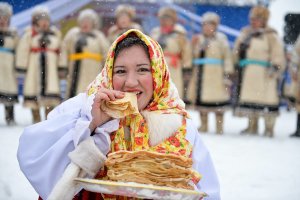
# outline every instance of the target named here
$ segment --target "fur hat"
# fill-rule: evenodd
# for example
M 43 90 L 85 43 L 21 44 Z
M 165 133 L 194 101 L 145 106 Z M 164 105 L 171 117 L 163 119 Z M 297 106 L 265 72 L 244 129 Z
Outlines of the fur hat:
M 33 24 L 37 24 L 37 22 L 41 19 L 46 19 L 50 21 L 50 17 L 48 8 L 44 6 L 37 6 L 33 9 L 32 16 L 32 22 Z
M 158 13 L 158 16 L 159 18 L 168 17 L 172 18 L 174 21 L 177 21 L 177 14 L 176 10 L 170 7 L 163 7 L 162 9 L 161 7 Z
M 85 19 L 90 19 L 92 22 L 94 26 L 93 27 L 97 29 L 99 26 L 99 17 L 95 11 L 91 9 L 86 9 L 82 10 L 79 14 L 79 15 L 77 19 L 78 24 L 82 24 L 80 23 Z
M 263 20 L 265 22 L 267 22 L 270 14 L 268 9 L 266 7 L 260 6 L 254 6 L 250 11 L 249 17 L 250 19 L 253 18 L 259 18 Z
M 219 25 L 220 21 L 220 19 L 219 15 L 214 12 L 205 12 L 202 16 L 202 23 L 208 22 L 206 23 L 212 23 L 216 25 L 216 26 Z
M 129 5 L 127 5 L 123 4 L 125 5 L 120 5 L 116 8 L 115 13 L 115 17 L 118 18 L 123 14 L 127 14 L 131 19 L 134 19 L 136 15 L 136 11 L 134 7 Z
M 11 17 L 13 12 L 12 10 L 12 6 L 9 4 L 5 2 L 0 2 L 0 16 L 6 16 L 10 18 Z

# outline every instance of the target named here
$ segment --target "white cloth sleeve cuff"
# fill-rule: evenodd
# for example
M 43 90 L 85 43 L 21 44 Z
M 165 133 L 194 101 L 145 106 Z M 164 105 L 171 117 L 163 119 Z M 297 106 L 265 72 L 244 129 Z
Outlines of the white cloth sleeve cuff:
M 110 134 L 111 133 L 115 131 L 119 128 L 119 119 L 114 119 L 110 121 L 109 121 L 101 126 L 96 128 L 95 131 L 96 134 L 105 132 Z
M 119 125 L 119 120 L 117 119 L 114 120 L 112 120 L 104 124 L 100 127 L 97 127 L 95 130 L 95 135 L 93 135 L 94 140 L 96 145 L 103 154 L 106 155 L 109 151 L 111 142 L 109 133 L 110 134 L 118 129 Z
M 75 127 L 73 133 L 73 140 L 75 148 L 79 143 L 80 143 L 91 135 L 91 132 L 89 128 L 90 122 L 90 121 L 83 120 L 81 117 L 80 119 L 78 119 L 75 125 Z

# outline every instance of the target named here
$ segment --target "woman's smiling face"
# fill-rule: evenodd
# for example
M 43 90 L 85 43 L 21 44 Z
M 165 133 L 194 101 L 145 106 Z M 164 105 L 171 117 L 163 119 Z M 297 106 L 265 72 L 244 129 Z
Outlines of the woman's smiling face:
M 119 53 L 115 59 L 114 63 L 113 76 L 113 86 L 114 90 L 117 90 L 127 92 L 132 92 L 137 94 L 138 106 L 139 110 L 143 110 L 150 102 L 153 96 L 153 79 L 151 71 L 151 66 L 150 62 L 149 57 L 146 53 L 144 48 L 140 45 L 135 45 L 130 47 L 122 49 Z

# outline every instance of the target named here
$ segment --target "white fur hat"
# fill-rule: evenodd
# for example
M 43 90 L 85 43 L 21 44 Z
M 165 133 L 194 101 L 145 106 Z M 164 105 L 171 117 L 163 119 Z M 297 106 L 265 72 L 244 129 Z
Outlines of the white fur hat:
M 132 19 L 134 19 L 136 15 L 136 11 L 134 7 L 126 4 L 124 4 L 117 6 L 117 7 L 115 11 L 115 15 L 117 19 L 118 18 L 123 14 L 125 13 L 126 14 Z
M 220 21 L 220 19 L 219 15 L 214 12 L 205 12 L 202 16 L 202 23 L 206 23 L 204 22 L 210 23 L 214 23 L 215 25 L 219 25 Z
M 176 23 L 177 19 L 177 14 L 176 10 L 171 7 L 163 7 L 159 9 L 158 13 L 158 17 L 161 18 L 165 17 L 169 17 L 175 21 Z
M 86 10 L 82 10 L 79 14 L 78 18 L 77 19 L 78 24 L 81 24 L 84 19 L 89 19 L 91 20 L 93 24 L 96 29 L 99 27 L 99 17 L 98 15 L 94 10 L 90 9 L 84 9 Z
M 3 16 L 11 17 L 13 13 L 12 6 L 9 4 L 5 2 L 0 2 L 0 15 Z
M 44 6 L 37 6 L 33 9 L 32 16 L 32 20 L 33 24 L 37 23 L 37 21 L 39 21 L 41 19 L 46 19 L 50 21 L 50 17 L 48 8 Z
M 259 5 L 260 6 L 254 6 L 250 11 L 249 16 L 250 20 L 252 18 L 259 18 L 263 20 L 265 22 L 267 22 L 269 18 L 270 13 L 268 9 L 269 8 L 267 8 L 263 6 Z

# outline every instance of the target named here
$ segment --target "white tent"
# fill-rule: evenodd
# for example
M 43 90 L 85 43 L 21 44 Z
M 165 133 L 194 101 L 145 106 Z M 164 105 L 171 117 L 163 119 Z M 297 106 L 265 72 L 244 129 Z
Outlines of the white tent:
M 168 3 L 161 3 L 161 5 L 168 5 L 172 7 L 179 13 L 187 17 L 193 21 L 199 23 L 200 25 L 202 21 L 202 17 L 198 16 L 198 15 L 186 10 L 181 7 L 174 4 Z M 218 28 L 219 30 L 220 31 L 233 36 L 236 37 L 238 36 L 240 31 L 232 28 L 231 27 L 220 24 Z
M 51 0 L 40 4 L 38 5 L 45 6 L 46 6 L 49 10 L 51 14 L 51 20 L 54 24 L 55 23 L 62 19 L 71 13 L 76 11 L 82 7 L 83 6 L 93 1 L 91 0 L 82 0 L 78 1 L 66 0 Z M 34 7 L 32 7 L 17 14 L 13 16 L 12 21 L 12 26 L 17 28 L 18 31 L 23 31 L 25 27 L 29 26 L 31 22 L 31 14 Z M 159 3 L 159 4 L 164 5 L 169 5 L 176 9 L 178 13 L 180 13 L 184 15 L 193 21 L 197 23 L 201 23 L 201 17 L 176 5 L 172 3 L 166 3 L 169 1 L 164 1 Z M 233 35 L 235 38 L 239 33 L 239 31 L 223 25 L 220 25 L 219 28 L 220 31 L 230 35 Z
M 82 0 L 78 1 L 66 0 L 50 0 L 52 1 L 47 1 L 43 3 L 42 3 L 38 5 L 45 6 L 49 9 L 49 10 L 51 14 L 51 21 L 54 23 L 62 19 L 71 13 L 76 11 L 82 7 L 83 6 L 91 2 L 93 0 Z M 13 27 L 17 28 L 18 31 L 23 31 L 25 27 L 29 26 L 31 23 L 31 14 L 34 7 L 32 7 L 17 14 L 12 17 L 12 19 L 11 23 Z

